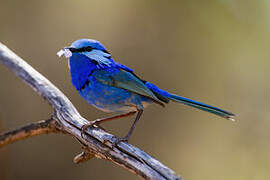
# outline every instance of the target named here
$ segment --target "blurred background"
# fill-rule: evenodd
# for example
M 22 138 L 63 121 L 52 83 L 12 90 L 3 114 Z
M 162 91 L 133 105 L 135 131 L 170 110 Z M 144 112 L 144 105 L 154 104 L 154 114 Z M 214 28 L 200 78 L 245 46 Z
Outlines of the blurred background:
M 8 1 L 0 0 L 0 41 L 9 47 L 62 90 L 70 99 L 84 117 L 90 120 L 109 115 L 94 108 L 81 98 L 71 83 L 67 62 L 64 58 L 59 59 L 55 54 L 59 49 L 80 38 L 90 38 L 100 40 L 112 53 L 114 59 L 134 69 L 138 75 L 166 90 L 232 111 L 237 114 L 235 123 L 220 118 L 179 104 L 171 103 L 165 108 L 154 105 L 147 108 L 132 137 L 130 142 L 149 153 L 188 180 L 206 179 L 211 180 L 245 180 L 270 179 L 270 145 L 269 141 L 270 117 L 269 105 L 270 95 L 269 71 L 270 63 L 269 45 L 270 39 L 270 1 L 223 0 L 191 1 L 146 1 L 140 0 L 90 1 L 52 1 L 30 0 L 26 1 L 12 0 Z M 49 134 L 35 137 L 0 148 L 0 180 L 29 179 L 63 179 L 67 180 L 80 179 L 138 179 L 138 177 L 107 161 L 96 159 L 77 165 L 72 162 L 73 157 L 80 152 L 80 146 L 76 140 L 64 135 Z M 7 131 L 31 122 L 47 119 L 52 113 L 51 107 L 29 87 L 2 65 L 0 65 L 0 132 Z M 127 132 L 134 118 L 113 121 L 102 125 L 112 133 L 121 136 Z

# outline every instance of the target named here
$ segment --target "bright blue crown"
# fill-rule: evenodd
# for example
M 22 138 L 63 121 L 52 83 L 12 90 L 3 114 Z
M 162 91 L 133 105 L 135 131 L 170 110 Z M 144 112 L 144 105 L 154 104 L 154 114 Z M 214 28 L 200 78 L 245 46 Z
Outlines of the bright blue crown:
M 91 39 L 80 39 L 75 41 L 74 41 L 71 46 L 73 48 L 81 48 L 89 46 L 93 48 L 94 49 L 102 50 L 106 50 L 106 49 L 99 41 Z

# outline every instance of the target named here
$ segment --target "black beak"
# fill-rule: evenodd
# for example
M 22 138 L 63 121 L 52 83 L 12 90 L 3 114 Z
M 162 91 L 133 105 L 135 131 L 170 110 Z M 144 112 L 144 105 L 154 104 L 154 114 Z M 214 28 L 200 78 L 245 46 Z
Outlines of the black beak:
M 73 53 L 73 52 L 77 52 L 77 49 L 72 47 L 65 47 L 62 49 L 67 49 Z

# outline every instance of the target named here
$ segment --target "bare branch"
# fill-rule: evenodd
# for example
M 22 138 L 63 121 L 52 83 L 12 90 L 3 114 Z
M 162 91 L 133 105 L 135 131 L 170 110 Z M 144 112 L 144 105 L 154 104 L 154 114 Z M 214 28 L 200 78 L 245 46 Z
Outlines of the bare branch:
M 92 153 L 86 151 L 84 151 L 82 152 L 75 157 L 74 156 L 73 162 L 77 164 L 83 162 L 87 161 L 95 157 L 95 155 L 96 154 Z
M 15 73 L 29 85 L 51 105 L 55 112 L 55 120 L 59 126 L 58 129 L 65 133 L 67 133 L 79 140 L 87 150 L 84 152 L 90 154 L 82 154 L 78 155 L 75 161 L 80 162 L 89 159 L 93 153 L 96 157 L 108 160 L 136 174 L 145 179 L 182 179 L 181 177 L 175 174 L 176 173 L 143 151 L 127 143 L 123 142 L 119 143 L 117 147 L 113 146 L 113 144 L 117 139 L 116 137 L 97 127 L 95 128 L 88 128 L 83 138 L 81 135 L 81 129 L 83 125 L 87 124 L 88 121 L 81 116 L 73 105 L 65 95 L 48 80 L 5 46 L 0 43 L 0 63 L 3 63 L 7 68 Z
M 58 132 L 55 125 L 56 121 L 52 119 L 48 119 L 48 120 L 41 121 L 29 124 L 17 129 L 1 134 L 0 135 L 0 147 L 26 138 L 38 135 L 51 133 L 54 132 Z

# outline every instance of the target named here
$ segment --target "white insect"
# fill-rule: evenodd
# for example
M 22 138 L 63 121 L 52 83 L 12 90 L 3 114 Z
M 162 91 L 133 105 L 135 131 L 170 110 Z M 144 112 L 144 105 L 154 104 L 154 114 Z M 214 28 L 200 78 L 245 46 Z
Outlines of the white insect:
M 72 56 L 72 52 L 68 49 L 66 48 L 61 49 L 58 53 L 57 51 L 57 54 L 60 58 L 63 54 L 66 58 L 68 58 Z

